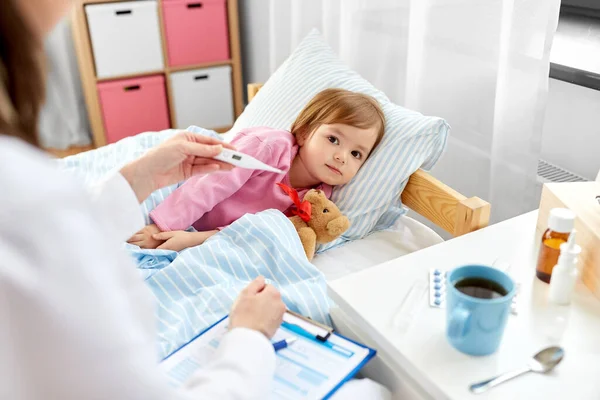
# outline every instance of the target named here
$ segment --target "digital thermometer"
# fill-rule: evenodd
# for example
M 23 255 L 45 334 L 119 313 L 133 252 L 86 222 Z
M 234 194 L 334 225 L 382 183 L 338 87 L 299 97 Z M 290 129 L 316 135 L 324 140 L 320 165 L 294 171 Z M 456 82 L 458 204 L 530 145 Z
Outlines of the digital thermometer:
M 236 151 L 225 148 L 223 148 L 222 152 L 213 158 L 220 161 L 231 164 L 244 169 L 262 170 L 277 173 L 283 173 L 283 171 L 270 166 L 246 154 Z

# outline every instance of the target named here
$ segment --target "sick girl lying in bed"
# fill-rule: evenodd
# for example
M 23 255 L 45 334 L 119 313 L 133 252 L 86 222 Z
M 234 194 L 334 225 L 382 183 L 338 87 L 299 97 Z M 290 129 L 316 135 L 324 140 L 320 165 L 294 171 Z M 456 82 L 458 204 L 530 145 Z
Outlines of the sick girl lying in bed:
M 170 195 L 149 214 L 154 224 L 147 226 L 129 239 L 129 243 L 145 248 L 155 248 L 179 251 L 202 243 L 217 232 L 247 213 L 255 213 L 273 208 L 285 212 L 293 205 L 292 199 L 275 184 L 282 183 L 297 190 L 301 199 L 310 188 L 322 189 L 330 198 L 332 186 L 348 183 L 355 175 L 382 138 L 385 124 L 383 112 L 375 99 L 369 96 L 341 89 L 326 89 L 318 94 L 304 107 L 289 131 L 262 127 L 250 128 L 240 131 L 231 143 L 238 150 L 284 172 L 280 174 L 271 172 L 237 168 L 227 173 L 218 173 L 190 178 Z M 186 231 L 192 225 L 197 232 Z

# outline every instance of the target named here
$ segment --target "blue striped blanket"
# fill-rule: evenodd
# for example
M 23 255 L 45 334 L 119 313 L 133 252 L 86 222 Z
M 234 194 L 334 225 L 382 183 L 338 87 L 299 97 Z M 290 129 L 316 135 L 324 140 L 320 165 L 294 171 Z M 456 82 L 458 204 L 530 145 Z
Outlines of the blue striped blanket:
M 262 275 L 280 290 L 288 308 L 321 322 L 330 323 L 328 313 L 330 302 L 326 294 L 326 282 L 321 272 L 307 260 L 296 232 L 290 221 L 280 211 L 269 210 L 256 214 L 248 214 L 209 239 L 202 245 L 187 249 L 179 253 L 165 250 L 145 250 L 133 245 L 124 244 L 136 262 L 140 273 L 157 298 L 158 341 L 159 357 L 166 357 L 197 334 L 228 313 L 237 294 L 256 276 Z M 176 131 L 165 131 L 152 133 L 144 133 L 102 148 L 67 158 L 58 162 L 66 169 L 73 172 L 85 181 L 94 181 L 134 159 L 150 148 L 172 136 Z M 145 216 L 179 185 L 174 185 L 155 192 L 140 206 Z M 215 132 L 193 128 L 197 132 L 215 137 Z

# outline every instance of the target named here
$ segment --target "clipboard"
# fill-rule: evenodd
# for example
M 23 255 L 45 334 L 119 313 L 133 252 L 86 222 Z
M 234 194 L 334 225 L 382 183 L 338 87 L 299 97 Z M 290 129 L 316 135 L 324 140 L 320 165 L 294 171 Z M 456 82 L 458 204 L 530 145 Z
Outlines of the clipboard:
M 375 350 L 338 334 L 330 327 L 288 310 L 284 316 L 284 321 L 271 341 L 275 342 L 293 336 L 298 340 L 288 347 L 277 352 L 277 365 L 271 392 L 269 399 L 287 398 L 296 399 L 328 399 L 347 381 L 351 379 L 358 371 L 376 355 Z M 226 333 L 228 317 L 225 316 L 167 357 L 161 363 L 161 367 L 173 386 L 180 386 L 198 369 L 209 362 L 211 356 L 218 346 L 220 337 Z
M 326 325 L 320 323 L 302 315 L 297 313 L 290 310 L 286 310 L 286 313 L 302 321 L 304 329 L 314 335 L 317 340 L 324 342 L 330 337 L 333 332 L 333 328 Z

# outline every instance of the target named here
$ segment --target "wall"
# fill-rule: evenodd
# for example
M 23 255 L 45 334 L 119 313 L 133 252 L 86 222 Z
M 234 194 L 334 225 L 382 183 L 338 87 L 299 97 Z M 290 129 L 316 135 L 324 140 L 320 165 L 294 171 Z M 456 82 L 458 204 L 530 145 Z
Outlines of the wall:
M 269 58 L 269 0 L 239 0 L 240 28 L 240 32 L 244 83 L 260 82 L 264 83 L 270 77 Z
M 600 120 L 596 116 L 600 111 L 600 92 L 560 81 L 549 79 L 549 95 L 543 131 L 541 158 L 589 179 L 594 179 L 600 167 Z M 239 0 L 244 77 L 245 82 L 265 82 L 270 75 L 269 44 L 269 0 Z M 435 176 L 443 180 L 447 175 L 469 177 L 472 170 L 471 164 L 476 164 L 476 160 L 466 160 L 460 157 L 461 149 L 450 143 L 447 152 L 433 172 Z M 466 179 L 460 187 L 467 196 L 482 192 L 478 187 L 480 183 L 477 179 Z M 434 229 L 445 238 L 450 237 L 439 229 Z M 419 221 L 426 222 L 418 216 Z
M 595 178 L 600 168 L 600 110 L 600 91 L 590 89 L 550 78 L 549 95 L 543 132 L 541 158 L 554 164 L 591 180 Z
M 47 60 L 48 78 L 46 92 L 46 102 L 41 110 L 39 131 L 41 145 L 47 148 L 65 149 L 71 146 L 85 146 L 91 144 L 91 139 L 88 118 L 85 105 L 73 41 L 68 16 L 56 26 L 47 39 L 45 45 Z
M 600 119 L 596 116 L 600 111 L 600 91 L 596 91 L 550 78 L 549 87 L 549 94 L 542 140 L 541 158 L 589 179 L 594 179 L 600 169 Z M 270 75 L 269 58 L 269 0 L 240 0 L 241 37 L 243 58 L 244 78 L 245 82 L 265 82 Z

